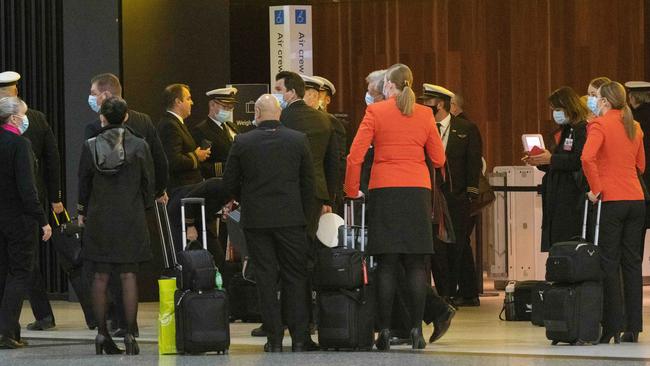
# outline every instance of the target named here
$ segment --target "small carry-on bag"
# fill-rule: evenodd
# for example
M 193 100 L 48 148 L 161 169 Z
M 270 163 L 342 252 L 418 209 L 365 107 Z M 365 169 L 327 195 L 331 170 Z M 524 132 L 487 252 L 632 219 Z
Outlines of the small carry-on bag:
M 205 201 L 201 198 L 187 198 L 181 200 L 182 238 L 186 243 L 185 205 L 192 203 L 201 205 L 202 219 L 202 239 L 203 249 L 179 252 L 179 260 L 177 284 L 178 288 L 175 293 L 176 346 L 178 353 L 197 353 L 214 352 L 227 354 L 230 344 L 229 315 L 227 294 L 221 288 L 222 284 L 220 275 L 211 254 L 207 251 L 207 236 L 205 224 Z
M 600 336 L 600 324 L 603 306 L 603 291 L 601 283 L 594 281 L 589 281 L 576 284 L 554 284 L 544 292 L 544 325 L 546 329 L 546 337 L 555 345 L 561 342 L 581 345 L 598 343 Z
M 598 246 L 598 235 L 600 219 L 601 205 L 601 200 L 598 201 L 598 205 L 594 240 L 594 244 L 590 243 L 586 240 L 588 209 L 589 200 L 586 200 L 585 205 L 582 233 L 582 237 L 580 240 L 555 243 L 551 246 L 546 263 L 546 280 L 551 282 L 568 283 L 577 283 L 585 281 L 600 281 L 602 276 Z
M 539 286 L 548 282 L 531 280 L 532 281 L 511 281 L 506 287 L 506 297 L 504 301 L 504 305 L 499 316 L 501 320 L 514 321 L 531 321 L 534 307 L 533 300 L 535 289 Z M 504 311 L 506 316 L 503 318 Z
M 338 349 L 371 350 L 374 342 L 374 325 L 375 299 L 373 287 L 369 282 L 369 268 L 365 266 L 365 257 L 362 257 L 362 282 L 359 287 L 352 289 L 344 288 L 320 290 L 317 297 L 319 317 L 318 340 L 321 349 Z M 359 230 L 361 238 L 360 253 L 363 254 L 365 247 L 365 201 L 362 201 L 361 227 L 354 226 L 354 211 L 353 207 L 354 201 L 345 201 L 345 223 L 344 235 L 348 249 L 355 249 L 355 240 L 346 240 L 356 235 L 348 235 L 349 231 Z
M 552 283 L 544 281 L 537 281 L 538 283 L 533 287 L 532 292 L 532 303 L 531 324 L 538 326 L 544 326 L 544 301 L 545 291 L 549 289 L 552 285 Z

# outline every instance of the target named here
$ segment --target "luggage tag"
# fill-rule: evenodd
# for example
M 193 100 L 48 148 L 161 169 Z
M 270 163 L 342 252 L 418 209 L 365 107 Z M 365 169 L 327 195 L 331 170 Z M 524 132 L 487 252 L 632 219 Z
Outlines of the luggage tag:
M 563 147 L 563 150 L 568 152 L 572 151 L 573 145 L 573 138 L 569 137 L 565 139 Z

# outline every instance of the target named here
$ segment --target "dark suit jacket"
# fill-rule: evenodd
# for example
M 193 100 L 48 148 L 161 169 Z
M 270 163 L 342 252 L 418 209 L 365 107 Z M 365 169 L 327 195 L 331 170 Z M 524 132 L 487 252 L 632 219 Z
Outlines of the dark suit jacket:
M 147 143 L 153 160 L 155 179 L 155 193 L 156 197 L 160 197 L 166 190 L 169 178 L 169 170 L 167 158 L 156 129 L 153 124 L 149 115 L 133 110 L 128 110 L 129 118 L 124 125 L 126 127 L 138 137 L 143 138 Z M 85 126 L 84 137 L 86 140 L 96 135 L 102 129 L 100 120 L 98 118 Z
M 447 161 L 446 165 L 447 173 L 446 182 L 442 189 L 457 196 L 467 197 L 467 193 L 478 194 L 478 182 L 482 167 L 481 153 L 482 145 L 480 133 L 477 126 L 473 123 L 457 117 L 452 116 L 450 123 L 448 140 L 446 150 L 446 155 Z
M 193 137 L 195 142 L 200 145 L 205 140 L 211 141 L 211 156 L 205 161 L 200 163 L 200 169 L 202 174 L 205 179 L 222 176 L 224 166 L 228 156 L 232 143 L 229 136 L 229 133 L 209 118 L 197 124 L 191 131 Z M 236 134 L 237 130 L 233 123 L 228 122 L 228 127 Z
M 62 202 L 60 161 L 56 140 L 44 114 L 38 110 L 28 109 L 26 114 L 29 120 L 29 127 L 22 136 L 30 140 L 36 162 L 36 181 L 39 197 L 44 204 L 55 202 Z
M 644 179 L 646 186 L 650 188 L 650 103 L 645 103 L 640 105 L 635 109 L 633 109 L 633 116 L 636 121 L 639 122 L 641 128 L 643 132 L 643 140 L 646 159 L 646 165 L 644 175 Z
M 29 140 L 0 128 L 0 162 L 0 199 L 0 222 L 14 220 L 19 215 L 24 215 L 32 218 L 38 222 L 41 227 L 47 224 L 46 217 L 38 197 L 35 180 L 33 154 Z
M 226 190 L 241 202 L 242 214 L 241 223 L 243 228 L 274 228 L 306 225 L 306 217 L 313 199 L 313 170 L 308 141 L 304 134 L 292 130 L 280 125 L 279 121 L 263 121 L 256 129 L 237 136 L 231 149 L 223 179 Z
M 203 180 L 199 168 L 199 161 L 195 151 L 197 146 L 187 127 L 176 117 L 167 111 L 161 118 L 158 125 L 159 136 L 163 146 L 169 165 L 170 177 L 168 187 L 170 190 L 180 186 L 198 183 Z
M 303 100 L 299 100 L 292 103 L 283 110 L 281 114 L 280 120 L 283 125 L 289 128 L 306 134 L 309 142 L 313 162 L 315 191 L 315 198 L 331 203 L 334 195 L 337 191 L 337 182 L 339 182 L 339 152 L 336 137 L 327 114 L 307 106 Z
M 326 113 L 330 121 L 336 140 L 338 150 L 339 162 L 339 173 L 338 175 L 339 179 L 337 183 L 337 190 L 333 193 L 337 194 L 342 193 L 343 187 L 343 180 L 345 176 L 345 172 L 347 155 L 347 133 L 342 121 L 332 114 Z

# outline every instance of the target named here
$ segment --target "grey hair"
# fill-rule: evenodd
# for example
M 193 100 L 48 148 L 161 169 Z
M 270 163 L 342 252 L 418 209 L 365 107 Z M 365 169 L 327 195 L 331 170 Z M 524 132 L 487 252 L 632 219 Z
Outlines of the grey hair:
M 27 104 L 21 99 L 17 97 L 5 97 L 0 99 L 0 124 L 4 124 L 8 122 L 9 117 L 19 114 L 21 107 L 27 108 Z
M 375 83 L 375 89 L 380 92 L 384 91 L 383 90 L 384 79 L 386 71 L 385 69 L 381 69 L 383 70 L 378 70 L 371 72 L 366 78 L 366 83 L 371 84 Z

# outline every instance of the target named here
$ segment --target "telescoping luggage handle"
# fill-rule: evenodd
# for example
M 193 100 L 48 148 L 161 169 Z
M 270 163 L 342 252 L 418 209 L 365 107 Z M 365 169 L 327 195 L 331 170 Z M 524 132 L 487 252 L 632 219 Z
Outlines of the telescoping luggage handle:
M 207 235 L 206 226 L 205 203 L 205 198 L 182 198 L 181 201 L 181 209 L 182 231 L 182 236 L 183 250 L 185 250 L 187 243 L 187 228 L 185 218 L 185 204 L 200 204 L 201 206 L 202 235 L 202 243 L 203 249 L 207 250 Z
M 598 247 L 599 237 L 599 229 L 601 213 L 602 199 L 598 199 L 595 230 L 594 237 L 594 245 Z M 589 199 L 585 200 L 584 212 L 582 232 L 582 237 L 585 241 L 587 237 L 587 230 L 587 223 L 589 203 Z
M 362 205 L 361 210 L 361 224 L 359 228 L 360 232 L 360 246 L 359 250 L 363 253 L 365 253 L 366 233 L 366 227 L 365 223 L 366 219 L 366 207 L 365 196 L 354 199 L 346 198 L 344 202 L 344 242 L 347 247 L 348 239 L 348 228 L 354 228 L 355 226 L 354 201 L 361 201 Z M 355 244 L 354 231 L 353 229 L 350 248 L 355 250 Z M 370 268 L 374 268 L 374 257 L 369 257 Z M 364 282 L 367 282 L 367 269 L 364 263 Z
M 170 225 L 169 218 L 166 205 L 155 201 L 155 209 L 156 217 L 158 221 L 158 225 L 165 267 L 165 268 L 169 269 L 177 266 L 178 264 L 174 247 L 172 233 Z M 169 247 L 169 251 L 171 253 L 172 263 L 170 263 L 168 252 L 168 247 Z M 167 234 L 167 239 L 164 234 L 163 224 L 166 228 Z M 161 211 L 160 207 L 162 207 L 162 216 L 160 211 Z M 161 220 L 164 216 L 164 222 Z M 167 245 L 168 242 L 171 245 Z

